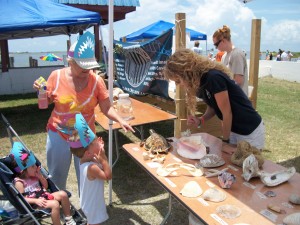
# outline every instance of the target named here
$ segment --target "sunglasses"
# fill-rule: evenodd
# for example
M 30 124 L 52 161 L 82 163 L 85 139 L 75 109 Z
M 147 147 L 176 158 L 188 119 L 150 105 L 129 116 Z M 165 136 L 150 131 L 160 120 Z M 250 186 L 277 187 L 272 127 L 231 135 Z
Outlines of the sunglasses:
M 220 40 L 215 43 L 214 44 L 215 48 L 217 49 L 222 40 L 223 39 Z

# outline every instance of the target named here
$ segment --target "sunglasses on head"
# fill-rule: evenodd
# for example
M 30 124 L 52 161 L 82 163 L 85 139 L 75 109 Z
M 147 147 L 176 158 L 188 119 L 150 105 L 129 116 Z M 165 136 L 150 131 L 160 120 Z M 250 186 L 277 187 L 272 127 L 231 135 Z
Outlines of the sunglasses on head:
M 217 49 L 222 40 L 223 39 L 220 40 L 215 43 L 214 44 L 215 48 Z

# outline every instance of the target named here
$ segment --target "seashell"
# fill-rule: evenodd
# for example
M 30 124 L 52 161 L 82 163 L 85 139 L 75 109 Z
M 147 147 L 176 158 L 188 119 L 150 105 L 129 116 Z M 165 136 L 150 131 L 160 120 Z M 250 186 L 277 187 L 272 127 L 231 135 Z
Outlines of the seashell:
M 191 136 L 187 137 L 181 137 L 178 142 L 177 145 L 177 153 L 181 156 L 185 158 L 192 159 L 200 159 L 204 156 L 206 155 L 206 146 L 205 146 L 201 136 Z
M 206 190 L 203 194 L 202 198 L 208 201 L 217 202 L 221 202 L 225 200 L 226 198 L 226 194 L 224 192 L 219 190 L 220 189 L 213 188 L 209 188 L 211 189 Z
M 222 188 L 230 188 L 232 184 L 236 181 L 236 179 L 235 175 L 232 174 L 227 172 L 223 172 L 219 174 L 218 177 L 219 182 Z
M 175 171 L 179 169 L 180 169 L 180 164 L 178 163 L 172 163 L 174 164 L 169 164 L 165 167 L 158 167 L 157 171 L 156 172 L 158 175 L 164 177 L 169 175 Z
M 259 176 L 259 171 L 258 162 L 254 155 L 252 154 L 250 154 L 243 162 L 243 172 L 242 177 L 247 181 L 249 181 L 252 177 L 256 177 Z
M 291 214 L 287 216 L 283 219 L 283 223 L 286 225 L 300 225 L 300 213 L 295 213 Z
M 223 172 L 227 171 L 228 169 L 229 168 L 225 168 L 221 170 L 213 169 L 209 169 L 205 172 L 205 176 L 206 178 L 213 177 L 217 176 Z
M 217 206 L 216 213 L 225 218 L 231 219 L 239 217 L 241 213 L 241 210 L 238 208 L 236 206 L 227 204 L 228 205 L 222 205 L 218 207 Z
M 197 197 L 201 195 L 203 191 L 202 190 L 198 183 L 195 181 L 191 181 L 187 183 L 186 183 L 183 188 L 180 192 L 180 194 L 181 194 L 185 197 L 187 197 L 192 198 Z
M 204 156 L 199 160 L 199 161 L 196 166 L 199 165 L 202 167 L 207 168 L 217 167 L 221 166 L 225 164 L 225 161 L 219 156 L 215 154 L 208 154 Z
M 243 162 L 250 154 L 254 154 L 255 158 L 257 159 L 259 168 L 261 168 L 264 162 L 264 160 L 260 150 L 252 146 L 246 141 L 240 141 L 237 146 L 237 150 L 232 154 L 231 158 L 231 162 L 236 165 L 242 167 L 243 163 Z
M 291 194 L 289 197 L 289 201 L 294 204 L 298 204 L 299 206 L 300 202 L 300 195 L 296 194 Z
M 271 204 L 267 205 L 267 206 L 269 209 L 278 213 L 281 213 L 281 208 L 279 206 Z
M 262 171 L 260 173 L 260 178 L 263 183 L 267 186 L 276 186 L 282 183 L 287 181 L 294 175 L 296 171 L 294 167 L 290 167 L 290 168 L 280 171 L 275 172 L 273 173 L 269 173 Z
M 202 176 L 203 175 L 203 171 L 202 168 L 196 168 L 194 165 L 185 163 L 173 163 L 168 165 L 164 167 L 159 167 L 156 171 L 159 176 L 167 176 L 172 175 L 174 171 L 179 169 L 183 169 L 187 170 L 190 174 L 196 177 Z
M 185 131 L 181 132 L 181 137 L 187 137 L 191 136 L 191 131 L 192 130 L 188 129 Z

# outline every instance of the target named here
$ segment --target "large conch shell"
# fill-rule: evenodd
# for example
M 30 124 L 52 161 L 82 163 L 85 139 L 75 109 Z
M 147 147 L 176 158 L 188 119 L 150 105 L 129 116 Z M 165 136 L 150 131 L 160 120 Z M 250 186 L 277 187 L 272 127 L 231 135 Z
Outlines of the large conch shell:
M 200 196 L 202 193 L 203 192 L 199 184 L 195 181 L 191 181 L 187 183 L 186 183 L 183 188 L 180 192 L 183 196 L 192 198 Z
M 181 156 L 185 158 L 192 159 L 200 159 L 204 156 L 206 155 L 206 146 L 205 146 L 201 136 L 190 136 L 186 137 L 182 137 L 178 140 L 177 145 L 177 153 Z
M 266 172 L 262 170 L 259 170 L 258 165 L 258 163 L 256 159 L 253 155 L 250 155 L 250 156 L 246 158 L 243 164 L 243 172 L 242 177 L 247 181 L 248 181 L 253 177 L 259 176 L 262 182 L 267 186 L 276 186 L 287 181 L 295 174 L 296 170 L 294 167 L 292 167 L 279 171 L 278 171 L 271 173 Z
M 261 181 L 267 186 L 276 186 L 287 181 L 295 174 L 296 170 L 294 167 L 290 167 L 281 171 L 279 171 L 272 173 L 268 173 L 263 171 L 259 172 L 261 173 L 260 176 Z
M 237 150 L 232 154 L 231 158 L 231 162 L 236 165 L 242 167 L 243 163 L 244 160 L 251 154 L 253 154 L 258 161 L 258 165 L 260 169 L 261 168 L 264 162 L 263 156 L 261 154 L 260 150 L 252 146 L 246 141 L 240 141 L 237 146 Z
M 169 164 L 164 167 L 159 167 L 156 172 L 159 176 L 164 176 L 162 177 L 168 176 L 172 176 L 176 170 L 183 169 L 189 172 L 192 176 L 199 177 L 203 175 L 203 171 L 202 168 L 196 168 L 194 165 L 185 163 L 171 163 L 173 164 Z M 177 173 L 174 175 L 178 175 L 178 173 Z
M 208 201 L 217 202 L 221 202 L 225 200 L 226 198 L 226 194 L 222 191 L 218 189 L 213 187 L 214 188 L 210 188 L 204 192 L 202 196 L 203 198 L 204 199 Z
M 242 177 L 247 181 L 249 181 L 252 177 L 256 177 L 259 176 L 259 169 L 258 162 L 253 154 L 251 154 L 244 160 L 243 165 L 243 172 Z
M 300 213 L 295 213 L 291 214 L 287 216 L 283 219 L 283 223 L 286 225 L 300 225 Z

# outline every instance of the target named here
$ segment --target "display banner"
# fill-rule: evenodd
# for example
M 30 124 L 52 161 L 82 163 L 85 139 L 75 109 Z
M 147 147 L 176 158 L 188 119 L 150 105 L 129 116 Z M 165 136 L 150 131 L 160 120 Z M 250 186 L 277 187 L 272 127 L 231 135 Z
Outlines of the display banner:
M 161 97 L 169 99 L 168 90 L 168 81 L 163 78 L 162 70 L 167 60 L 172 53 L 172 44 L 173 30 L 171 29 L 159 36 L 146 42 L 136 43 L 115 42 L 114 49 L 114 57 L 116 72 L 116 85 L 131 95 L 143 96 L 149 94 L 157 95 Z

